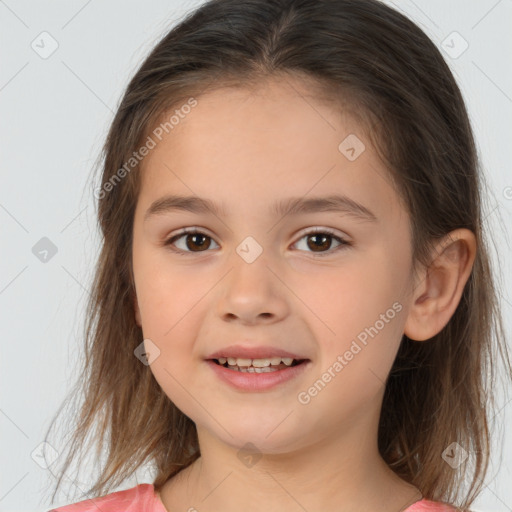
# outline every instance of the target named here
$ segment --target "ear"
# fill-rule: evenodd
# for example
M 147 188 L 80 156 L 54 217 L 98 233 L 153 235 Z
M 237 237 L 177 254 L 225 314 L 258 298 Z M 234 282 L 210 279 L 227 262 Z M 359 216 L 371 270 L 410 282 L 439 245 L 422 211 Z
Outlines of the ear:
M 137 298 L 135 292 L 132 293 L 132 298 L 134 306 L 134 311 L 136 323 L 139 327 L 142 327 L 142 324 L 140 310 Z
M 431 264 L 420 274 L 412 296 L 412 302 L 404 328 L 404 334 L 412 340 L 421 341 L 431 338 L 440 332 L 447 324 L 458 306 L 465 285 L 470 275 L 476 254 L 476 239 L 473 232 L 464 228 L 453 231 L 446 235 L 435 247 Z

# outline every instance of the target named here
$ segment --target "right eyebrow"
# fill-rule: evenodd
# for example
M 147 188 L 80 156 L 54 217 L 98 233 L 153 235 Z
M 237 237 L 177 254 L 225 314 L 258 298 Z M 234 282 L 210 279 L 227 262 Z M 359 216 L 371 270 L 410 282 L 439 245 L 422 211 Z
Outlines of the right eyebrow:
M 332 195 L 324 197 L 294 197 L 279 201 L 271 206 L 270 211 L 274 215 L 279 216 L 321 212 L 340 212 L 366 222 L 378 222 L 376 215 L 365 206 L 344 195 Z M 223 205 L 218 205 L 208 199 L 195 196 L 166 195 L 154 201 L 147 210 L 144 216 L 144 221 L 153 216 L 162 214 L 172 211 L 188 211 L 194 213 L 212 214 L 218 217 L 226 216 L 226 211 Z

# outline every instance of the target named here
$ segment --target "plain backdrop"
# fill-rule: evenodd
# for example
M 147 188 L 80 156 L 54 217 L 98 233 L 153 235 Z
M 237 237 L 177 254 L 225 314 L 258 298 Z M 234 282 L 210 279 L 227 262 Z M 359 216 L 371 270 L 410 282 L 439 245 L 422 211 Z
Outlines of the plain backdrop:
M 49 495 L 53 483 L 51 470 L 41 460 L 41 444 L 50 420 L 70 389 L 81 340 L 84 307 L 99 246 L 90 174 L 121 94 L 139 64 L 164 33 L 201 1 L 56 0 L 52 2 L 0 0 L 0 138 L 1 142 L 0 231 L 1 254 L 0 295 L 1 370 L 0 425 L 1 436 L 0 511 L 43 511 L 50 508 Z M 494 227 L 492 236 L 501 261 L 504 316 L 509 334 L 512 316 L 510 248 L 507 231 L 512 215 L 511 131 L 512 113 L 512 74 L 510 69 L 512 0 L 406 0 L 392 3 L 421 26 L 436 43 L 451 66 L 466 99 L 489 186 L 487 217 Z M 512 443 L 510 434 L 512 423 L 510 395 L 497 396 L 501 407 L 495 419 L 501 427 L 496 438 L 491 466 L 483 493 L 475 505 L 474 511 L 501 512 L 512 511 Z M 122 489 L 151 479 L 150 473 L 140 470 L 136 479 L 124 482 Z M 65 495 L 60 493 L 54 506 L 71 502 Z

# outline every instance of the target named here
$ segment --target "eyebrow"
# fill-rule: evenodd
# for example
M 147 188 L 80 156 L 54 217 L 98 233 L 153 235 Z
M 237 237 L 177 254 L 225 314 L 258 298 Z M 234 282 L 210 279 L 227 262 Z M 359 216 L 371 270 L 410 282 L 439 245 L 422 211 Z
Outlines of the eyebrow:
M 294 197 L 279 201 L 271 206 L 270 213 L 279 216 L 321 212 L 339 212 L 353 217 L 359 220 L 369 222 L 377 222 L 377 217 L 373 212 L 363 205 L 344 195 L 331 195 L 324 197 Z M 144 222 L 151 217 L 173 211 L 186 211 L 199 214 L 212 214 L 218 217 L 227 216 L 224 208 L 208 199 L 195 196 L 166 195 L 154 201 L 147 210 L 144 216 Z

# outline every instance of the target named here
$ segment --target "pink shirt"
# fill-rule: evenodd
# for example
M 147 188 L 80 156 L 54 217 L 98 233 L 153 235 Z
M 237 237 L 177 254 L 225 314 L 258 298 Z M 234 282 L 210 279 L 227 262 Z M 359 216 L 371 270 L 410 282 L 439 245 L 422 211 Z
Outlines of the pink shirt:
M 86 500 L 47 511 L 48 512 L 155 512 L 170 512 L 164 506 L 158 494 L 156 494 L 152 484 L 143 483 L 131 488 L 124 490 L 115 492 L 99 498 Z M 455 508 L 440 502 L 430 501 L 422 498 L 401 512 L 452 512 L 456 510 Z

